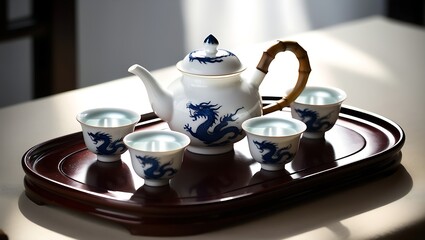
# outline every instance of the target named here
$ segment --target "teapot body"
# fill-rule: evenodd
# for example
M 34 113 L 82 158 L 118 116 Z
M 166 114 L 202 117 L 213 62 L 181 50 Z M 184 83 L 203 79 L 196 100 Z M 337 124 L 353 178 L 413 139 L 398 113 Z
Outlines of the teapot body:
M 167 122 L 172 130 L 180 132 L 185 134 L 191 138 L 191 143 L 188 148 L 189 151 L 201 154 L 218 154 L 227 152 L 232 150 L 234 143 L 244 138 L 245 134 L 241 127 L 243 121 L 262 114 L 262 109 L 261 98 L 256 87 L 245 83 L 240 74 L 236 74 L 217 77 L 184 74 L 181 78 L 176 79 L 167 89 L 173 97 L 172 113 L 170 118 Z
M 297 42 L 284 42 L 280 41 L 264 52 L 252 76 L 244 76 L 245 68 L 238 58 L 230 51 L 218 48 L 218 41 L 213 35 L 209 35 L 204 41 L 204 49 L 192 51 L 182 60 L 177 63 L 177 68 L 182 72 L 182 76 L 171 83 L 169 87 L 165 89 L 146 69 L 136 64 L 130 67 L 128 71 L 138 76 L 144 82 L 152 108 L 159 117 L 169 124 L 170 129 L 186 134 L 191 140 L 188 150 L 195 153 L 211 155 L 224 153 L 232 150 L 234 143 L 244 138 L 245 134 L 241 126 L 245 120 L 279 110 L 293 102 L 305 87 L 310 71 L 310 65 L 306 51 Z M 300 62 L 298 79 L 294 88 L 290 93 L 274 103 L 263 107 L 258 90 L 261 83 L 268 71 L 268 67 L 275 57 L 277 53 L 287 51 L 292 51 Z

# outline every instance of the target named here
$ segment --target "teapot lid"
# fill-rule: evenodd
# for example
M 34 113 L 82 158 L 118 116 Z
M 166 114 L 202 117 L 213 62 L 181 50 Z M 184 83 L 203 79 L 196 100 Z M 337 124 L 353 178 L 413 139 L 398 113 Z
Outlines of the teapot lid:
M 217 48 L 219 43 L 217 39 L 211 34 L 204 40 L 204 49 L 200 50 L 196 50 L 189 53 L 184 59 L 177 63 L 177 68 L 181 71 L 185 73 L 200 75 L 207 75 L 212 76 L 233 74 L 238 73 L 244 70 L 245 68 L 240 61 L 237 56 L 229 51 L 222 49 Z

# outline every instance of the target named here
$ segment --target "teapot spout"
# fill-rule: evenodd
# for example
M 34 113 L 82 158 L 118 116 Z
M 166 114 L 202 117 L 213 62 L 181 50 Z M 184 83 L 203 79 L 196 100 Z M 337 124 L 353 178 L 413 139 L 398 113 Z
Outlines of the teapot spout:
M 173 99 L 172 95 L 161 86 L 158 82 L 152 75 L 151 73 L 141 66 L 137 64 L 133 64 L 128 70 L 129 72 L 134 74 L 138 76 L 143 82 L 146 88 L 150 103 L 154 111 L 157 115 L 159 117 L 163 120 L 167 122 L 171 120 L 171 117 L 173 105 Z

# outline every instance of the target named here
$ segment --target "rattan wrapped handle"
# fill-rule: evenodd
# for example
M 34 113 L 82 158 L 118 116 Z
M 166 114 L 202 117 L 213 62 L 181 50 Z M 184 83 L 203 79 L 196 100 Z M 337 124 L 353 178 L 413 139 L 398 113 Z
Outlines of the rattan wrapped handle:
M 266 51 L 263 54 L 261 59 L 257 66 L 258 70 L 266 74 L 267 74 L 270 63 L 274 60 L 275 56 L 280 52 L 290 51 L 294 53 L 297 58 L 299 62 L 298 79 L 295 86 L 291 92 L 287 96 L 283 97 L 275 103 L 268 105 L 263 108 L 263 114 L 267 114 L 276 111 L 280 110 L 287 106 L 297 98 L 303 90 L 308 80 L 309 75 L 311 71 L 309 60 L 307 53 L 297 42 L 287 41 L 279 41 L 278 43 L 272 46 Z

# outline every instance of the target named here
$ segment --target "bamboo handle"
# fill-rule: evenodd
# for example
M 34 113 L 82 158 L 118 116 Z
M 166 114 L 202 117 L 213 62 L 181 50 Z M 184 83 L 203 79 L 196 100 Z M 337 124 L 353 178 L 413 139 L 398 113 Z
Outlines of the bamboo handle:
M 297 58 L 299 62 L 298 79 L 296 84 L 292 91 L 285 97 L 283 97 L 279 100 L 272 104 L 263 107 L 263 114 L 267 114 L 276 111 L 281 110 L 287 106 L 295 100 L 300 94 L 303 90 L 308 80 L 309 75 L 311 71 L 309 60 L 307 53 L 297 42 L 285 41 L 279 41 L 278 43 L 272 46 L 265 52 L 264 52 L 260 61 L 257 66 L 258 70 L 263 72 L 263 73 L 267 74 L 270 63 L 274 60 L 275 56 L 280 52 L 289 51 L 293 52 Z

